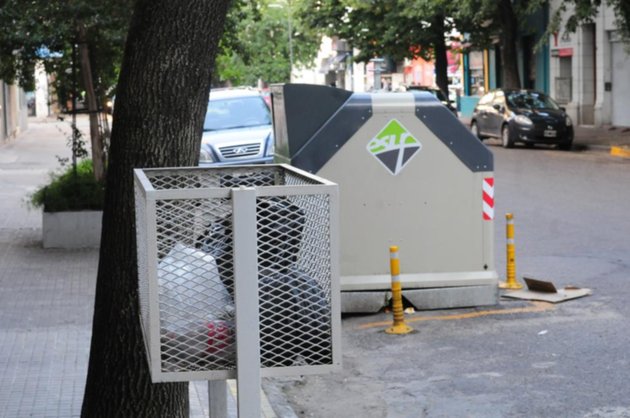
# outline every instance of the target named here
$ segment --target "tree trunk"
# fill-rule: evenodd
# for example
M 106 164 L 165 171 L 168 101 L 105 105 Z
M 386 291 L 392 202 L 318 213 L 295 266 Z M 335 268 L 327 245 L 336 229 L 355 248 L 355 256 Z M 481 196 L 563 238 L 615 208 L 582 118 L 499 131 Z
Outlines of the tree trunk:
M 105 174 L 105 160 L 103 139 L 100 132 L 97 111 L 98 113 L 97 102 L 94 88 L 88 44 L 86 37 L 85 25 L 81 24 L 78 29 L 78 35 L 79 53 L 84 84 L 86 91 L 87 103 L 89 115 L 90 127 L 90 134 L 92 154 L 92 159 L 94 175 L 97 181 L 103 181 Z
M 502 87 L 507 88 L 521 88 L 521 84 L 519 75 L 517 53 L 517 32 L 518 24 L 512 4 L 512 0 L 500 0 L 499 7 L 499 18 L 502 25 L 501 44 L 501 62 L 503 70 L 503 83 Z
M 107 177 L 107 184 L 90 356 L 82 413 L 82 417 L 188 417 L 188 383 L 151 384 L 140 325 L 137 281 L 136 246 L 132 168 L 195 165 L 198 159 L 203 120 L 207 106 L 212 67 L 230 0 L 201 1 L 177 0 L 137 0 L 128 36 L 118 87 Z
M 444 24 L 444 16 L 440 14 L 434 19 L 432 27 L 436 28 L 434 32 L 437 35 L 434 42 L 435 64 L 436 84 L 448 98 L 448 65 L 446 39 L 444 35 L 445 31 Z

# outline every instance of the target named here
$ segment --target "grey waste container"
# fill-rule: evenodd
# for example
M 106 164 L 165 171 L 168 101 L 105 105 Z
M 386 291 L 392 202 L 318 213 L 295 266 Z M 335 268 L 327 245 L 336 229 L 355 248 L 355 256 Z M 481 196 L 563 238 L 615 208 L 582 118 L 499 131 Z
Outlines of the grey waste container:
M 408 93 L 355 93 L 331 87 L 301 84 L 272 85 L 273 112 L 277 159 L 335 182 L 339 185 L 341 197 L 341 270 L 342 312 L 377 311 L 387 299 L 390 286 L 388 247 L 394 244 L 400 247 L 403 295 L 419 309 L 490 305 L 497 303 L 498 292 L 493 250 L 494 188 L 493 157 L 490 151 L 468 131 L 453 114 L 429 93 L 416 91 Z

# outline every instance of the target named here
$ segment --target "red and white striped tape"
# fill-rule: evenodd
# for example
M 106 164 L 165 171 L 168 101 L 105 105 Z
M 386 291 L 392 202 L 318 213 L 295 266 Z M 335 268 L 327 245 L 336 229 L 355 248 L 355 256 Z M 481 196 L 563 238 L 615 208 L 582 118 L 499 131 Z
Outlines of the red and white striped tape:
M 483 203 L 483 220 L 489 221 L 494 219 L 494 178 L 491 177 L 483 179 L 483 191 L 482 195 Z

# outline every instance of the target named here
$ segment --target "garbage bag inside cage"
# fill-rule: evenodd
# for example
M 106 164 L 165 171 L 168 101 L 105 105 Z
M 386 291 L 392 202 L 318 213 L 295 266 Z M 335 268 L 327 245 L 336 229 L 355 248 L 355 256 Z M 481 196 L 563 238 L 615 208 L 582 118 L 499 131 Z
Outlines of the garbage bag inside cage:
M 259 298 L 261 353 L 261 362 L 264 367 L 315 365 L 330 364 L 332 360 L 332 346 L 330 300 L 314 278 L 299 270 L 292 268 L 281 272 L 269 270 L 261 271 L 259 281 Z
M 160 319 L 162 364 L 165 370 L 172 371 L 194 370 L 214 364 L 219 365 L 230 364 L 234 358 L 234 308 L 232 299 L 220 278 L 214 257 L 196 249 L 187 247 L 178 243 L 171 249 L 166 257 L 162 259 L 158 266 L 158 288 L 160 308 Z
M 258 247 L 258 269 L 271 268 L 280 271 L 287 268 L 295 263 L 300 247 L 305 221 L 305 212 L 285 197 L 260 198 L 257 205 L 257 219 L 258 231 L 257 235 Z M 231 214 L 211 224 L 202 236 L 198 238 L 197 247 L 206 253 L 212 255 L 216 260 L 222 280 L 229 291 L 233 294 L 233 233 L 232 218 Z

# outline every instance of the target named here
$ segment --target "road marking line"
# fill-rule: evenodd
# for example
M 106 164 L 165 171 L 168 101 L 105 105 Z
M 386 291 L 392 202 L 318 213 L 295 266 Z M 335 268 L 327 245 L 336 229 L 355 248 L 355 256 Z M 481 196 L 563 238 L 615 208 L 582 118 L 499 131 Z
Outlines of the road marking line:
M 430 316 L 419 316 L 406 318 L 406 322 L 435 321 L 455 320 L 475 318 L 487 316 L 523 313 L 532 313 L 548 311 L 554 309 L 554 305 L 551 303 L 535 301 L 529 306 L 520 308 L 504 309 L 495 309 L 491 310 L 470 312 L 461 314 Z M 391 325 L 391 320 L 389 321 L 385 321 L 373 322 L 360 325 L 356 328 L 361 329 L 365 329 L 377 327 L 385 327 Z

